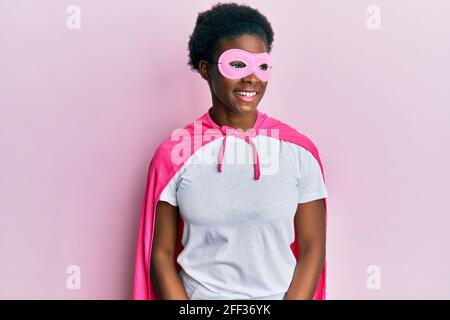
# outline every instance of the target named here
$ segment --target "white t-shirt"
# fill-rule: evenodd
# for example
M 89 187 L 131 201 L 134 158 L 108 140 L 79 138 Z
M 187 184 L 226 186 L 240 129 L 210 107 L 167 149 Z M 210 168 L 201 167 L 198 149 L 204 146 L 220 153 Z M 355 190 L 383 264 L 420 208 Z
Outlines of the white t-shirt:
M 242 139 L 234 136 L 227 136 L 223 172 L 218 172 L 216 159 L 223 141 L 222 137 L 210 142 L 195 152 L 175 175 L 162 192 L 160 199 L 178 207 L 184 222 L 182 241 L 184 248 L 176 259 L 181 267 L 180 276 L 190 299 L 210 300 L 219 299 L 282 299 L 290 286 L 296 265 L 296 260 L 290 247 L 294 240 L 294 218 L 298 204 L 329 197 L 318 162 L 308 150 L 296 144 L 261 135 L 249 138 L 256 144 L 261 168 L 260 180 L 254 180 L 254 171 L 251 145 Z M 262 146 L 270 145 L 270 150 L 263 150 Z

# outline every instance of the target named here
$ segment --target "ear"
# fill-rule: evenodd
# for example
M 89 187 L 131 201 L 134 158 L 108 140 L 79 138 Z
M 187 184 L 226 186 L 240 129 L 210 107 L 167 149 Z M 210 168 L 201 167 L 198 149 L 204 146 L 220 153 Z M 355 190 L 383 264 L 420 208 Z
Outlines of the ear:
M 200 74 L 202 78 L 209 82 L 210 81 L 209 66 L 207 61 L 202 59 L 202 60 L 199 61 L 198 68 Z

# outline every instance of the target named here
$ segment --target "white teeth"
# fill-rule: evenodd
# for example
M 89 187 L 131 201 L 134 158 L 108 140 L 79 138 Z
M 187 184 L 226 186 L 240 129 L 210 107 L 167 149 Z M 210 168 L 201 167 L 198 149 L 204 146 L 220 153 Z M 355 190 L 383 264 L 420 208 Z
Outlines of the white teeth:
M 239 95 L 250 97 L 256 95 L 256 92 L 235 92 Z

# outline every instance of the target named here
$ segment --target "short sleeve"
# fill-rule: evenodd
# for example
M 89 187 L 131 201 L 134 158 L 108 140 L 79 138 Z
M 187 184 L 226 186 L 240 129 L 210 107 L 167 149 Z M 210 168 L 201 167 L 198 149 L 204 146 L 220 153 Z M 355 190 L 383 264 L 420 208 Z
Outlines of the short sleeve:
M 169 203 L 174 206 L 178 206 L 176 192 L 177 194 L 177 185 L 175 177 L 171 179 L 167 185 L 163 190 L 160 196 L 160 201 L 165 201 Z
M 299 150 L 299 185 L 298 183 L 299 194 L 298 203 L 303 203 L 319 199 L 328 197 L 328 192 L 325 184 L 320 166 L 316 158 L 312 154 L 311 152 L 301 147 Z

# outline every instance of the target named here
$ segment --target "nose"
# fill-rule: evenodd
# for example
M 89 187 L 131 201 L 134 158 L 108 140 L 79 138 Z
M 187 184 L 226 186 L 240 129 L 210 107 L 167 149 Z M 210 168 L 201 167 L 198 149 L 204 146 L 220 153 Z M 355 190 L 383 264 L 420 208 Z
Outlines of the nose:
M 258 77 L 254 74 L 256 73 L 251 73 L 251 74 L 247 76 L 242 78 L 241 81 L 245 83 L 250 83 L 248 84 L 256 83 L 260 81 Z

